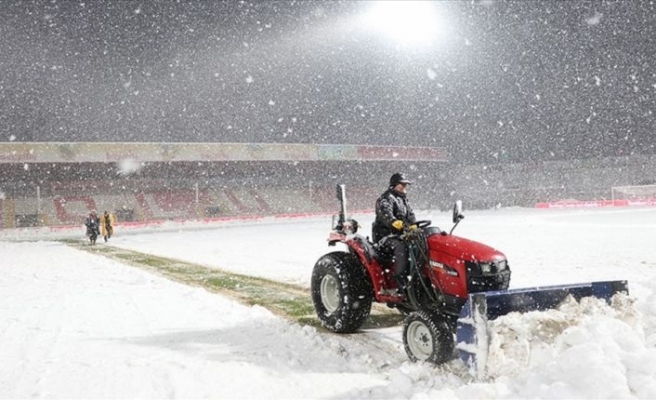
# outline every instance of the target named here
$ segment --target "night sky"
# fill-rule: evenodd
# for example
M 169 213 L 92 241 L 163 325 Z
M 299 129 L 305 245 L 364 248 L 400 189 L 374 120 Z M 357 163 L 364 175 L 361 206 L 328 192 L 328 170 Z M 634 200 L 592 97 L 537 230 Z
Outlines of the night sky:
M 4 1 L 0 11 L 0 141 L 126 141 L 320 143 L 430 146 L 446 148 L 457 163 L 483 163 L 550 160 L 656 153 L 656 2 L 647 0 L 625 1 L 465 1 L 434 2 L 434 9 L 443 29 L 431 45 L 417 46 L 396 43 L 364 27 L 361 18 L 373 2 L 337 1 L 53 1 Z

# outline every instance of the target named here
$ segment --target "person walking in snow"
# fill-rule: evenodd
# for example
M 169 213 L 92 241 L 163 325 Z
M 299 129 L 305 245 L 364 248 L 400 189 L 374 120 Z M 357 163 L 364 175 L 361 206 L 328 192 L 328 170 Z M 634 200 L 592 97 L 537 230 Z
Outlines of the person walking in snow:
M 84 224 L 87 228 L 86 233 L 87 237 L 89 237 L 91 244 L 95 244 L 97 238 L 100 233 L 99 231 L 100 221 L 97 215 L 95 210 L 92 210 L 89 215 L 86 219 Z
M 111 238 L 113 234 L 113 230 L 115 221 L 114 215 L 105 210 L 102 217 L 100 219 L 100 225 L 102 232 L 103 239 L 106 243 L 110 237 Z

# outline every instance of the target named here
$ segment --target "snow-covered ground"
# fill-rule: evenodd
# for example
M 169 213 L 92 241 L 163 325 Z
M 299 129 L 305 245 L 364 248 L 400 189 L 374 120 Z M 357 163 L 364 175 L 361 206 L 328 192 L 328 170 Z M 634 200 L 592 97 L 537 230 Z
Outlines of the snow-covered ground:
M 402 346 L 400 326 L 383 331 L 380 344 L 358 339 L 361 335 L 334 335 L 284 321 L 260 307 L 248 307 L 204 290 L 173 282 L 154 274 L 50 241 L 0 242 L 0 398 L 496 398 L 656 398 L 656 221 L 656 208 L 565 210 L 507 209 L 469 212 L 455 233 L 496 247 L 508 256 L 513 273 L 511 288 L 616 279 L 628 279 L 631 293 L 629 300 L 612 308 L 598 302 L 586 302 L 580 306 L 569 304 L 551 312 L 508 316 L 498 321 L 492 341 L 491 379 L 475 383 L 456 360 L 442 367 L 407 362 Z M 225 226 L 219 228 L 126 234 L 119 229 L 107 245 L 176 258 L 245 274 L 264 277 L 309 287 L 314 260 L 331 249 L 326 244 L 330 218 L 315 219 Z M 442 228 L 451 228 L 448 213 L 417 213 Z M 371 215 L 359 216 L 364 231 L 369 231 Z

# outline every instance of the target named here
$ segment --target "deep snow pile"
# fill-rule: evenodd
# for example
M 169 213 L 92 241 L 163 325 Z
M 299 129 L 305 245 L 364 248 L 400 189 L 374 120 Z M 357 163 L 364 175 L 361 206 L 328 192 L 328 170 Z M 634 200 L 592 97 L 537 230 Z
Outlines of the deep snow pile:
M 557 309 L 539 312 L 512 313 L 490 322 L 490 349 L 487 366 L 489 379 L 503 378 L 530 381 L 539 376 L 542 381 L 562 383 L 543 393 L 532 393 L 541 397 L 559 397 L 559 392 L 586 396 L 591 394 L 595 397 L 626 397 L 634 394 L 640 397 L 654 396 L 656 387 L 645 387 L 643 383 L 654 379 L 653 369 L 644 367 L 656 361 L 656 351 L 647 342 L 641 327 L 640 314 L 634 309 L 632 299 L 624 295 L 616 295 L 609 307 L 604 300 L 593 298 L 583 298 L 580 303 L 569 296 Z M 627 373 L 632 376 L 627 380 Z

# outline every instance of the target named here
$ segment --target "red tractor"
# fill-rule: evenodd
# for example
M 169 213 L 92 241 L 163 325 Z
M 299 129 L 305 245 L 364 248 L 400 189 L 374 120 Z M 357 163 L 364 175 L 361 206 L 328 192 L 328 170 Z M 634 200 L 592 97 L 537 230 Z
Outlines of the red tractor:
M 324 327 L 336 333 L 356 332 L 369 317 L 373 301 L 386 304 L 405 314 L 403 341 L 406 352 L 411 360 L 441 364 L 453 358 L 456 345 L 456 335 L 461 357 L 471 367 L 486 348 L 479 345 L 480 328 L 488 321 L 511 311 L 523 311 L 555 307 L 568 293 L 579 297 L 590 295 L 607 298 L 613 293 L 626 290 L 626 282 L 621 282 L 606 290 L 606 286 L 592 290 L 590 284 L 559 287 L 508 290 L 511 273 L 505 254 L 483 244 L 451 234 L 463 217 L 460 200 L 454 205 L 452 218 L 454 225 L 450 232 L 443 231 L 426 220 L 417 222 L 418 229 L 404 231 L 400 236 L 409 246 L 409 282 L 403 293 L 396 292 L 397 285 L 392 275 L 394 261 L 378 245 L 358 233 L 359 223 L 347 217 L 344 185 L 337 185 L 337 197 L 341 204 L 339 218 L 335 220 L 327 242 L 332 246 L 340 242 L 346 245 L 347 251 L 335 251 L 322 256 L 315 264 L 311 278 L 312 298 L 316 312 Z

